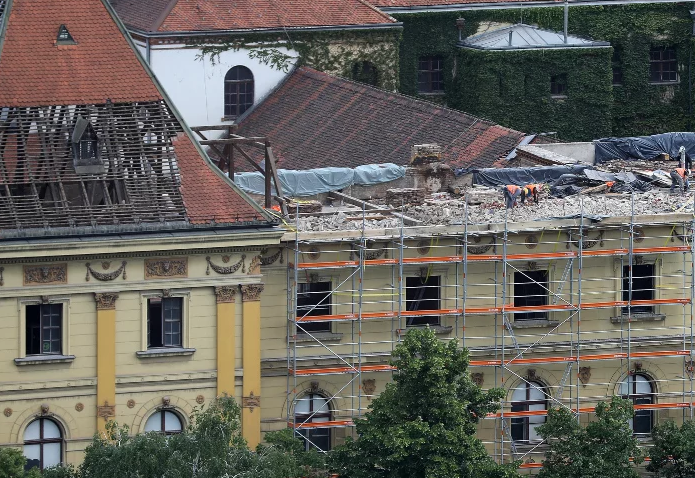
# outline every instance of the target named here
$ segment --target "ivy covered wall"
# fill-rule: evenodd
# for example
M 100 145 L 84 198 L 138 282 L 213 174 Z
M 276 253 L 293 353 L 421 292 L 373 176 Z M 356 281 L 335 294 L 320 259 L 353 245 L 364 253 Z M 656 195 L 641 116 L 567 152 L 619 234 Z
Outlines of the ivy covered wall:
M 608 41 L 619 51 L 623 78 L 622 86 L 612 87 L 612 78 L 607 77 L 605 53 L 583 57 L 578 65 L 571 64 L 578 59 L 571 49 L 551 54 L 547 52 L 523 56 L 501 51 L 504 56 L 474 55 L 460 52 L 456 18 L 465 18 L 464 36 L 473 35 L 489 22 L 534 24 L 546 29 L 561 31 L 563 27 L 563 8 L 511 9 L 393 15 L 404 24 L 403 36 L 400 47 L 400 88 L 403 93 L 417 95 L 417 64 L 419 56 L 440 55 L 444 58 L 445 95 L 440 100 L 455 108 L 477 108 L 468 112 L 484 115 L 507 126 L 533 132 L 558 131 L 565 140 L 592 139 L 609 133 L 616 136 L 637 135 L 691 129 L 689 81 L 692 46 L 692 21 L 689 14 L 689 3 L 570 7 L 569 34 Z M 656 85 L 649 82 L 649 51 L 652 46 L 672 46 L 676 49 L 679 67 L 679 83 L 667 85 Z M 547 88 L 549 72 L 542 71 L 569 66 L 578 71 L 567 76 L 570 90 L 565 103 L 551 103 L 548 95 L 538 95 L 535 102 L 520 96 L 518 81 L 522 74 L 527 78 L 527 91 L 539 92 Z M 498 82 L 488 83 L 494 71 L 502 71 L 516 79 L 511 85 L 509 101 L 485 89 L 493 89 Z M 468 69 L 485 68 L 489 71 L 466 71 L 460 63 L 467 64 Z M 591 124 L 585 124 L 584 117 L 596 122 L 594 132 Z M 470 88 L 470 80 L 477 86 Z

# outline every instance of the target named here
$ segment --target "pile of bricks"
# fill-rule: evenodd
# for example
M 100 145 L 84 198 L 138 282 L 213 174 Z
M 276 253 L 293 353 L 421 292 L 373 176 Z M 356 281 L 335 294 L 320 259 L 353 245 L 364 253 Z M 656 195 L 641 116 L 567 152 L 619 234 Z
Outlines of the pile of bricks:
M 321 202 L 313 200 L 309 201 L 288 201 L 288 213 L 292 214 L 296 213 L 298 208 L 299 213 L 314 213 L 321 212 L 322 208 Z
M 420 205 L 424 203 L 425 195 L 425 190 L 416 188 L 402 188 L 398 189 L 389 189 L 387 190 L 385 199 L 386 203 L 396 207 L 400 206 L 401 204 L 410 205 Z

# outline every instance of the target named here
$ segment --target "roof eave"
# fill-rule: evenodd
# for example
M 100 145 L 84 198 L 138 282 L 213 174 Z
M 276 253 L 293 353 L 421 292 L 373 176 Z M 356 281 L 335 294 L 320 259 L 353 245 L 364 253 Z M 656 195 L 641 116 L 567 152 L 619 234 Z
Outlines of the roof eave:
M 387 7 L 381 7 L 382 11 L 391 14 L 442 12 L 484 10 L 517 9 L 528 8 L 553 7 L 561 8 L 564 5 L 555 0 L 546 1 L 542 0 L 536 1 L 531 0 L 518 2 L 512 1 L 502 2 L 466 3 L 443 5 L 422 5 Z M 569 0 L 568 4 L 570 7 L 577 6 L 592 6 L 623 5 L 656 3 L 684 3 L 683 0 Z
M 403 22 L 395 22 L 393 23 L 369 24 L 334 26 L 310 26 L 296 27 L 274 28 L 234 29 L 218 30 L 178 31 L 146 31 L 132 27 L 128 30 L 131 34 L 147 38 L 162 37 L 216 37 L 222 35 L 234 35 L 254 33 L 286 33 L 287 31 L 302 32 L 325 31 L 373 30 L 382 30 L 398 28 L 402 28 Z
M 553 50 L 576 49 L 588 49 L 609 48 L 611 43 L 603 42 L 585 45 L 563 45 L 565 44 L 557 45 L 533 46 L 519 46 L 491 47 L 486 47 L 475 45 L 459 45 L 460 48 L 481 51 L 518 51 L 541 50 Z

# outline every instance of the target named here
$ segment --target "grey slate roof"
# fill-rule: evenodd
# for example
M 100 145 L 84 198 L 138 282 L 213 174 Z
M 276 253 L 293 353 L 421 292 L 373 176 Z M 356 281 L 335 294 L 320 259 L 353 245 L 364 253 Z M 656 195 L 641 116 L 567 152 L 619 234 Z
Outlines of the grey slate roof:
M 610 42 L 596 41 L 569 35 L 565 44 L 563 33 L 540 29 L 534 26 L 523 24 L 516 24 L 510 26 L 472 36 L 465 39 L 460 43 L 460 47 L 487 50 L 515 50 L 538 49 L 580 48 L 610 47 Z

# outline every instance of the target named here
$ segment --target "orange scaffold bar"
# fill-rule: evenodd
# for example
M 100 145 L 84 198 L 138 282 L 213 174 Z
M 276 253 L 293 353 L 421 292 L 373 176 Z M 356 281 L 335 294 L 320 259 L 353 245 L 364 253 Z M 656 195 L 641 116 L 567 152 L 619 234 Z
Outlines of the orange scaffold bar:
M 345 374 L 343 373 L 358 373 L 360 369 L 359 365 L 353 366 L 325 367 L 315 368 L 299 369 L 297 370 L 289 369 L 289 372 L 297 376 L 314 375 Z M 393 371 L 397 369 L 390 365 L 361 365 L 361 371 L 364 372 Z
M 685 402 L 677 402 L 673 403 L 640 404 L 634 406 L 634 410 L 647 410 L 670 409 L 677 409 L 688 408 L 695 405 L 695 402 L 691 403 Z M 508 418 L 519 417 L 542 416 L 546 416 L 549 410 L 532 410 L 534 411 L 500 412 L 487 414 L 486 418 Z M 585 407 L 577 409 L 572 407 L 572 411 L 578 413 L 591 413 L 595 412 L 595 407 Z

